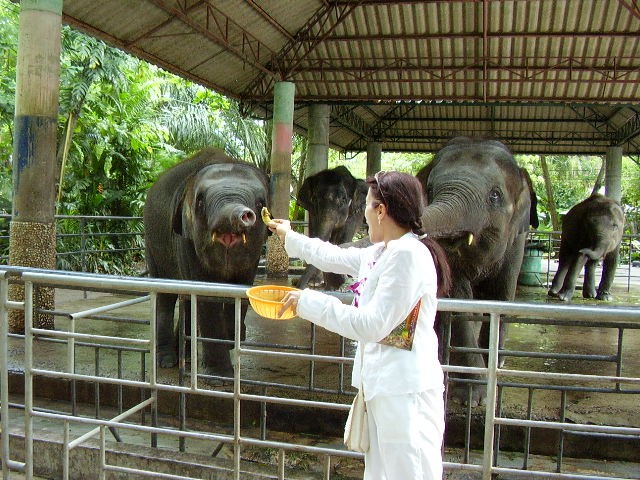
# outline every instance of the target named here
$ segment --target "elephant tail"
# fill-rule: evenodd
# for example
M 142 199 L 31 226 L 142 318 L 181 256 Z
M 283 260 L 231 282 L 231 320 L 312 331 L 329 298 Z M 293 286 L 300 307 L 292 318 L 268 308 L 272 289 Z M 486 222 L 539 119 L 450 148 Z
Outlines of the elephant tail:
M 595 261 L 600 259 L 603 255 L 603 252 L 595 251 L 591 249 L 585 248 L 584 249 L 580 249 L 579 252 L 585 255 L 590 259 Z

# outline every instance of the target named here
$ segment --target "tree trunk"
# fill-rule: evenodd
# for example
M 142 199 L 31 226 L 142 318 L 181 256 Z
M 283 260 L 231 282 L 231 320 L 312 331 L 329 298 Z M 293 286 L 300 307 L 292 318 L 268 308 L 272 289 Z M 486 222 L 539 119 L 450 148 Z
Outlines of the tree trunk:
M 543 174 L 544 181 L 547 199 L 547 206 L 551 219 L 553 231 L 561 231 L 561 226 L 553 193 L 552 184 L 547 164 L 545 155 L 540 155 L 540 163 Z M 560 239 L 558 236 L 554 236 L 552 240 L 554 244 L 559 244 Z
M 547 206 L 550 214 L 552 225 L 553 231 L 560 231 L 561 227 L 559 218 L 553 194 L 552 183 L 546 161 L 546 155 L 540 155 L 540 163 L 543 174 L 544 181 L 548 205 Z

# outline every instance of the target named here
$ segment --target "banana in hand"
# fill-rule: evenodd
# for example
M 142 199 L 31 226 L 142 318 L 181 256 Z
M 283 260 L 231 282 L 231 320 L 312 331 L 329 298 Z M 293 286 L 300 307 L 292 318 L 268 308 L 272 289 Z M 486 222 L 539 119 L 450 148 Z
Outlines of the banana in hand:
M 263 207 L 261 210 L 261 215 L 263 222 L 267 225 L 269 225 L 270 222 L 273 217 L 267 208 L 268 207 Z

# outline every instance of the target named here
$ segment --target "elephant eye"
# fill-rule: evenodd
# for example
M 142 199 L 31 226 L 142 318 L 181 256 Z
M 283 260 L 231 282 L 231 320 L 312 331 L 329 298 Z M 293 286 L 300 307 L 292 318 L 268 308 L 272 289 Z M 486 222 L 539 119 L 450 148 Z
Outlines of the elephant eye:
M 433 190 L 432 186 L 428 185 L 426 191 L 426 195 L 427 201 L 429 201 L 430 202 L 433 197 Z
M 502 198 L 502 194 L 499 188 L 494 188 L 490 191 L 489 196 L 489 201 L 494 204 L 496 204 L 500 202 Z
M 201 215 L 204 213 L 205 209 L 204 198 L 203 200 L 202 196 L 198 196 L 196 200 L 196 214 Z

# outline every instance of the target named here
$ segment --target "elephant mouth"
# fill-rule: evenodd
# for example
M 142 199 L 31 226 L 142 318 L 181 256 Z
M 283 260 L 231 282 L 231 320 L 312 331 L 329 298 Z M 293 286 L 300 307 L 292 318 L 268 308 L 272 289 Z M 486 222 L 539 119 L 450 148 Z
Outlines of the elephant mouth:
M 240 243 L 245 244 L 247 243 L 247 238 L 245 233 L 219 232 L 214 231 L 211 238 L 213 245 L 217 242 L 221 244 L 226 248 L 230 248 Z
M 448 250 L 459 250 L 463 248 L 467 248 L 472 246 L 476 240 L 474 234 L 471 232 L 458 232 L 460 233 L 443 235 L 442 236 L 434 235 L 434 237 L 442 247 Z

